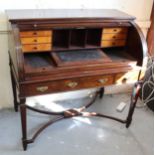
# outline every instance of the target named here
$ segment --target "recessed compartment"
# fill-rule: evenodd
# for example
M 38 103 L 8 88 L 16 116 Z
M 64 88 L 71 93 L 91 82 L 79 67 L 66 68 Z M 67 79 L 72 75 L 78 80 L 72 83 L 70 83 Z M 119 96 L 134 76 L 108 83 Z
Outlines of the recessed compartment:
M 129 64 L 127 65 L 134 67 L 132 66 L 136 66 L 137 62 L 135 58 L 129 53 L 127 51 L 125 47 L 116 47 L 114 48 L 106 48 L 104 49 L 104 53 L 113 61 L 111 62 L 120 63 L 124 63 L 124 65 Z
M 86 30 L 84 29 L 72 29 L 70 32 L 70 47 L 71 49 L 78 48 L 84 48 L 85 44 Z
M 69 46 L 69 30 L 67 29 L 59 29 L 57 30 L 53 30 L 53 50 L 67 49 Z
M 90 29 L 87 29 L 87 31 L 86 36 L 87 34 L 86 39 L 86 46 L 87 48 L 92 47 L 99 47 L 100 45 L 101 39 L 102 29 L 98 28 L 94 28 Z
M 25 72 L 28 73 L 44 72 L 51 71 L 55 66 L 51 56 L 49 52 L 45 52 L 43 53 L 25 53 L 24 56 L 24 64 Z

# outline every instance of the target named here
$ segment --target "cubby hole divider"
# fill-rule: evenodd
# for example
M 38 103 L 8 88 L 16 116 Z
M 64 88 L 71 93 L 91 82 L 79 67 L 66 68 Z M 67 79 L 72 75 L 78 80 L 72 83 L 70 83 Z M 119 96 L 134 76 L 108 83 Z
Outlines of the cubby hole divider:
M 78 49 L 82 49 L 87 48 L 85 49 L 94 48 L 99 48 L 100 46 L 102 32 L 102 28 L 74 28 L 70 29 L 59 29 L 53 30 L 53 50 L 67 50 Z

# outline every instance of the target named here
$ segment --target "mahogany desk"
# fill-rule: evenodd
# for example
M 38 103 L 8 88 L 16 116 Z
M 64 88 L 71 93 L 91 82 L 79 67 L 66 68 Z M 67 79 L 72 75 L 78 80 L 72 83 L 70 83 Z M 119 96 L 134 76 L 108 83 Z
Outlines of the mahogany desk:
M 104 86 L 120 83 L 124 83 L 136 79 L 140 78 L 139 70 L 135 69 L 136 68 L 143 65 L 143 60 L 147 51 L 147 46 L 143 35 L 140 29 L 134 21 L 134 17 L 122 12 L 115 10 L 80 10 L 76 9 L 72 10 L 63 10 L 55 9 L 51 10 L 7 10 L 9 35 L 9 46 L 10 66 L 13 90 L 14 98 L 14 107 L 16 112 L 20 106 L 21 119 L 22 121 L 22 139 L 24 151 L 27 147 L 27 144 L 32 143 L 42 130 L 46 128 L 49 125 L 59 120 L 69 118 L 76 116 L 96 116 L 109 118 L 126 124 L 128 128 L 131 122 L 135 104 L 131 104 L 128 117 L 124 120 L 101 114 L 84 112 L 84 110 L 92 104 L 97 96 L 98 95 L 102 98 L 104 91 Z M 57 113 L 36 109 L 25 104 L 26 100 L 26 97 L 45 94 L 68 91 L 77 90 L 87 88 L 100 88 L 91 102 L 79 109 L 69 109 L 69 110 Z M 27 139 L 26 116 L 26 110 L 27 108 L 37 112 L 48 114 L 59 115 L 56 119 L 49 122 L 39 129 L 31 139 Z M 131 73 L 129 77 L 126 77 L 127 73 Z M 17 97 L 19 98 L 19 102 L 18 104 Z M 17 95 L 17 91 L 20 93 Z

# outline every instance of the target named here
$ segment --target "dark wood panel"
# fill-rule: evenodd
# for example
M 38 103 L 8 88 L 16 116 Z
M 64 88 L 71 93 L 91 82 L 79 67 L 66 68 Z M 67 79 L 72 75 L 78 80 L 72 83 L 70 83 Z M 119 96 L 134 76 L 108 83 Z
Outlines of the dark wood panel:
M 148 49 L 149 54 L 152 56 L 154 55 L 154 4 L 153 6 L 151 16 L 150 21 L 151 19 L 151 25 L 149 29 L 147 37 Z
M 6 12 L 8 16 L 8 19 L 12 21 L 15 20 L 32 20 L 36 19 L 40 20 L 61 19 L 80 19 L 94 19 L 98 18 L 103 19 L 109 19 L 113 20 L 117 19 L 128 20 L 132 20 L 136 18 L 118 10 L 106 9 L 27 9 L 25 10 L 7 10 Z

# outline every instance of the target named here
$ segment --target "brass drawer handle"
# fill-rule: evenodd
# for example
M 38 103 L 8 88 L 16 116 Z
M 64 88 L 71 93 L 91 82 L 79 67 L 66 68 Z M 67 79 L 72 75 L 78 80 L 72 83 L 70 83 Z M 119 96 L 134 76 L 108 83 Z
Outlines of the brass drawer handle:
M 98 82 L 102 83 L 100 84 L 105 84 L 108 80 L 108 78 L 103 78 L 105 79 L 99 79 Z
M 75 88 L 78 84 L 77 82 L 69 82 L 68 84 L 67 82 L 67 86 L 71 88 Z
M 40 92 L 44 92 L 48 90 L 48 86 L 39 86 L 41 87 L 37 87 L 36 90 Z

